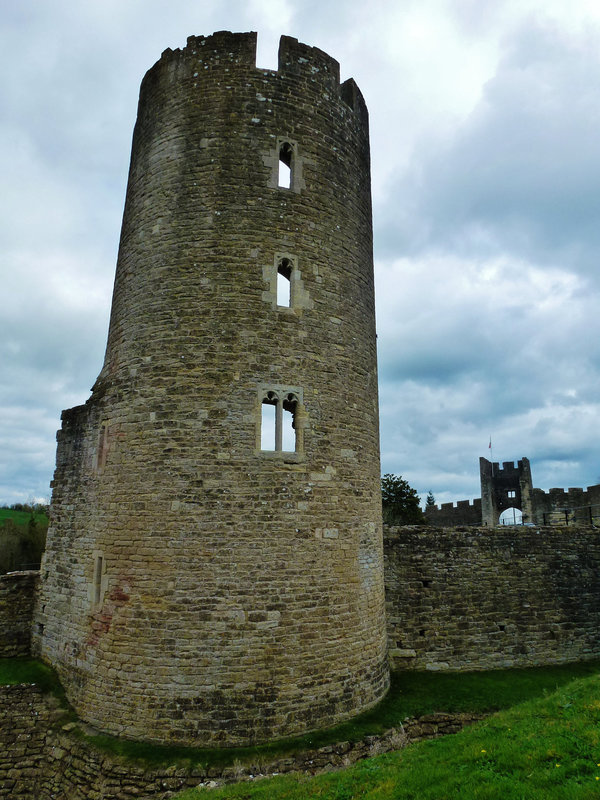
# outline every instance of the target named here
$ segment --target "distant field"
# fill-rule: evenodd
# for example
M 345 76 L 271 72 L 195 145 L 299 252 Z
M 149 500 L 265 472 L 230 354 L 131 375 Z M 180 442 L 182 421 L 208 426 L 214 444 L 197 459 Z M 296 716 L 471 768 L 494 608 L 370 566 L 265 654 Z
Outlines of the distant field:
M 24 511 L 17 511 L 12 509 L 0 508 L 0 526 L 6 519 L 10 519 L 19 525 L 27 525 L 31 516 L 30 512 Z M 44 512 L 34 514 L 36 522 L 44 524 L 48 524 L 48 517 Z
M 0 575 L 14 571 L 39 568 L 41 557 L 45 547 L 46 534 L 48 526 L 48 518 L 44 511 L 37 511 L 34 516 L 35 525 L 31 525 L 31 511 L 0 508 Z

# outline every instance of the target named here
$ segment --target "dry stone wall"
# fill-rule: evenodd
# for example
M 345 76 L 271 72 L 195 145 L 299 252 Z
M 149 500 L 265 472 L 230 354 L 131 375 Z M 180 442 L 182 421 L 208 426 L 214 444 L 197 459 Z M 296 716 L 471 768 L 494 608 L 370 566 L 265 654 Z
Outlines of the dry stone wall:
M 34 571 L 8 573 L 0 576 L 0 658 L 12 658 L 29 656 L 31 651 L 32 616 L 35 592 L 39 584 L 39 571 Z
M 9 800 L 35 800 L 45 769 L 45 755 L 46 737 L 51 725 L 52 710 L 37 687 L 29 685 L 0 686 L 0 797 Z
M 473 670 L 558 663 L 600 657 L 600 532 L 591 529 L 518 527 L 446 529 L 408 527 L 385 529 L 386 587 L 388 629 L 391 661 L 393 668 Z
M 64 412 L 53 485 L 52 515 L 36 617 L 36 649 L 57 668 L 71 702 L 83 718 L 103 730 L 126 737 L 196 744 L 232 745 L 265 740 L 330 725 L 374 704 L 387 690 L 388 674 L 384 603 L 368 126 L 365 104 L 353 80 L 339 84 L 339 64 L 323 52 L 283 36 L 278 71 L 255 68 L 256 35 L 221 32 L 211 37 L 191 37 L 183 50 L 167 51 L 143 79 L 138 110 L 105 364 L 87 404 Z M 291 167 L 290 186 L 279 185 L 278 168 L 286 159 Z M 277 300 L 277 280 L 289 281 L 290 304 Z M 281 420 L 292 418 L 295 428 L 286 428 L 295 443 L 283 440 Z M 276 422 L 263 421 L 263 410 L 276 412 Z M 276 444 L 262 444 L 267 426 Z

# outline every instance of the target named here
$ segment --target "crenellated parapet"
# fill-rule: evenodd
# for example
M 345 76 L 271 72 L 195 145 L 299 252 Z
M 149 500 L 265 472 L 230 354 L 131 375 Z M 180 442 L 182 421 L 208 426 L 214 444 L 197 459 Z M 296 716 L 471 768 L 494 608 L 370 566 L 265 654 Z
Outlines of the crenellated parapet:
M 273 76 L 305 90 L 306 85 L 312 85 L 323 100 L 340 98 L 361 117 L 368 119 L 367 108 L 362 94 L 352 77 L 340 85 L 340 69 L 339 62 L 320 49 L 303 43 L 292 37 L 281 36 L 278 54 L 278 67 L 277 71 L 256 67 L 257 32 L 237 33 L 220 31 L 208 36 L 189 36 L 185 47 L 174 49 L 168 48 L 163 51 L 161 58 L 145 76 L 144 83 L 152 81 L 161 69 L 161 65 L 168 64 L 171 71 L 178 73 L 179 77 L 196 78 L 200 84 L 204 78 L 200 72 L 187 74 L 193 65 L 207 74 L 216 73 L 225 78 L 230 75 L 255 69 L 268 79 Z
M 482 457 L 480 461 L 480 473 L 482 512 L 482 521 L 484 525 L 492 526 L 497 525 L 501 513 L 510 508 L 517 508 L 521 510 L 524 522 L 531 521 L 533 513 L 532 504 L 532 496 L 533 488 L 529 461 L 526 457 L 518 461 L 516 465 L 513 461 L 503 463 L 501 468 L 498 462 L 492 462 Z
M 538 489 L 533 489 L 534 520 L 538 525 L 548 524 L 589 525 L 600 526 L 600 485 L 594 485 L 586 488 L 572 487 L 567 489 L 555 488 L 545 491 Z
M 428 524 L 438 526 L 481 525 L 481 499 L 477 498 L 472 500 L 463 500 L 455 503 L 451 502 L 438 505 L 432 508 L 426 509 L 425 513 Z
M 471 501 L 467 500 L 444 504 L 426 510 L 427 523 L 443 526 L 484 524 L 493 527 L 498 525 L 500 516 L 507 508 L 516 508 L 522 512 L 522 522 L 537 525 L 567 525 L 600 526 L 600 484 L 585 488 L 571 487 L 567 489 L 553 488 L 548 491 L 533 488 L 529 460 L 524 458 L 516 462 L 492 462 L 480 457 L 480 472 L 482 496 Z

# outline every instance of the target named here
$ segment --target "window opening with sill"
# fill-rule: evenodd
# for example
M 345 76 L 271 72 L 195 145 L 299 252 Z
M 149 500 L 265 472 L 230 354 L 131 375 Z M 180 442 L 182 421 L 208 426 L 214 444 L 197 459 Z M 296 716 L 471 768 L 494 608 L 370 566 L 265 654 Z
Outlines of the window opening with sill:
M 303 434 L 307 421 L 307 417 L 302 404 L 301 391 L 275 387 L 263 389 L 261 397 L 260 439 L 260 450 L 264 452 L 299 453 L 303 451 Z
M 277 305 L 283 307 L 291 307 L 292 303 L 292 273 L 293 265 L 289 258 L 283 258 L 279 260 L 277 267 Z
M 285 188 L 290 189 L 292 185 L 293 157 L 294 153 L 292 145 L 288 142 L 284 142 L 280 145 L 279 152 L 279 162 L 278 185 L 281 188 Z

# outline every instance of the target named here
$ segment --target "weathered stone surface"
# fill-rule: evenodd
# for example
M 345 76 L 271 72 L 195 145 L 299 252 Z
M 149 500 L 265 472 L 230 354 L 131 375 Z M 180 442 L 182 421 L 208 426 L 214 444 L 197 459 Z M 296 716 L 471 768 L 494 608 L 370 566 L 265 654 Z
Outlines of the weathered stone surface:
M 128 800 L 132 798 L 155 798 L 165 800 L 182 788 L 200 785 L 213 786 L 270 775 L 294 772 L 316 774 L 342 768 L 362 759 L 403 747 L 412 742 L 456 732 L 466 725 L 481 719 L 483 715 L 463 714 L 433 714 L 420 718 L 407 718 L 402 725 L 379 736 L 368 736 L 355 743 L 343 742 L 289 756 L 224 767 L 197 768 L 182 768 L 171 766 L 149 769 L 100 752 L 66 726 L 51 726 L 57 712 L 51 699 L 43 696 L 36 686 L 24 685 L 15 687 L 0 687 L 0 796 L 15 800 Z
M 127 737 L 192 744 L 232 745 L 264 740 L 330 725 L 374 704 L 388 687 L 383 581 L 368 129 L 366 106 L 352 79 L 339 86 L 339 65 L 323 52 L 283 37 L 278 72 L 255 68 L 255 35 L 221 32 L 211 37 L 191 37 L 183 50 L 167 51 L 142 81 L 105 363 L 87 404 L 63 412 L 52 501 L 52 517 L 36 619 L 36 649 L 57 668 L 69 698 L 83 718 L 103 730 Z M 294 413 L 296 448 L 261 450 L 261 417 L 264 398 Z M 290 306 L 278 305 L 276 290 L 279 264 L 291 284 Z M 291 187 L 277 185 L 283 145 L 290 146 Z
M 5 658 L 21 657 L 30 655 L 31 647 L 31 632 L 34 595 L 39 582 L 39 571 L 27 571 L 25 572 L 16 572 L 0 575 L 0 657 Z
M 0 686 L 0 798 L 9 798 L 10 800 L 35 798 L 45 767 L 45 758 L 46 736 L 50 728 L 52 713 L 52 708 L 45 701 L 37 687 L 29 685 Z
M 488 526 L 493 526 L 497 525 L 502 512 L 512 507 L 521 510 L 523 522 L 531 522 L 534 518 L 532 502 L 533 488 L 530 464 L 527 458 L 520 459 L 515 467 L 514 462 L 503 462 L 502 466 L 498 463 L 480 457 L 480 474 L 482 515 L 481 524 Z
M 493 528 L 385 528 L 386 592 L 388 629 L 391 661 L 395 669 L 486 669 L 559 663 L 600 657 L 600 532 L 591 529 L 507 527 Z

